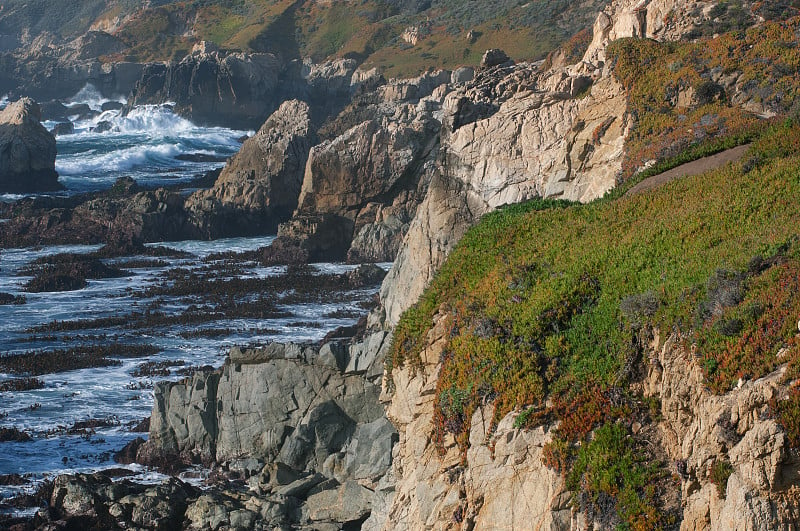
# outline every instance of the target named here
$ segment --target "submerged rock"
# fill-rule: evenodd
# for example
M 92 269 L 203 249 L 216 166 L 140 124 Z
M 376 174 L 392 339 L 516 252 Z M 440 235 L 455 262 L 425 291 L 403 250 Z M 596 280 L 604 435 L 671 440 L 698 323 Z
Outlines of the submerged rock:
M 68 135 L 74 133 L 74 125 L 70 121 L 61 122 L 56 124 L 50 132 L 55 136 Z
M 0 193 L 22 193 L 55 191 L 63 188 L 58 182 L 58 175 L 55 170 L 56 144 L 54 136 L 41 125 L 41 112 L 37 103 L 29 98 L 23 98 L 9 105 L 0 112 Z

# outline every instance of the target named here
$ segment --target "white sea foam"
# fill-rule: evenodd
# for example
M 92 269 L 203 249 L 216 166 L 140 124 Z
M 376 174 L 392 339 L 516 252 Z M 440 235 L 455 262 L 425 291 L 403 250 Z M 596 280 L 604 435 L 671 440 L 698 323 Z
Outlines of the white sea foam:
M 199 257 L 204 258 L 214 253 L 233 252 L 243 252 L 255 250 L 271 244 L 275 238 L 274 236 L 265 236 L 261 237 L 248 237 L 228 238 L 209 241 L 192 240 L 175 242 L 164 242 L 152 244 L 147 244 L 153 246 L 162 246 L 181 251 L 187 252 Z
M 224 159 L 236 153 L 240 146 L 237 139 L 249 132 L 216 127 L 211 128 L 195 126 L 192 122 L 173 113 L 171 104 L 138 106 L 125 115 L 120 110 L 109 110 L 73 123 L 76 131 L 72 134 L 57 137 L 58 155 L 56 161 L 56 170 L 62 177 L 61 181 L 71 193 L 109 188 L 119 176 L 129 175 L 142 185 L 155 186 L 187 181 L 202 173 L 221 167 L 223 162 L 200 162 L 178 159 L 179 155 L 198 154 L 212 155 Z M 94 104 L 101 101 L 99 94 L 92 95 L 92 90 L 86 89 L 81 98 Z M 95 130 L 103 121 L 107 124 L 102 132 Z M 47 122 L 46 126 L 53 128 L 55 122 Z
M 111 99 L 104 97 L 96 87 L 91 84 L 87 84 L 76 94 L 67 100 L 67 104 L 87 104 L 92 110 L 99 111 L 101 110 L 103 104 L 112 101 L 122 103 L 126 103 L 126 99 L 121 96 Z
M 100 155 L 86 157 L 82 156 L 65 157 L 56 161 L 56 171 L 63 176 L 84 175 L 96 172 L 123 172 L 149 164 L 156 165 L 167 164 L 182 152 L 178 144 L 161 144 L 149 146 L 136 146 Z

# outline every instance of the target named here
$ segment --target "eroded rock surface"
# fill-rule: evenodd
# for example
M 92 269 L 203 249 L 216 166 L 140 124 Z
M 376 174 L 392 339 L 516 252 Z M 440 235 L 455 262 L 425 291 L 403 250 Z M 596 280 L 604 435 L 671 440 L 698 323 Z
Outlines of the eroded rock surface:
M 54 191 L 62 189 L 55 170 L 56 142 L 54 136 L 40 124 L 41 111 L 37 103 L 29 98 L 24 98 L 10 104 L 0 112 L 0 193 L 17 193 Z
M 315 142 L 315 134 L 311 124 L 310 109 L 306 103 L 295 100 L 282 103 L 253 137 L 247 139 L 238 153 L 230 159 L 211 189 L 195 193 L 187 201 L 186 207 L 201 233 L 212 238 L 230 235 L 255 234 L 275 232 L 279 223 L 288 220 L 297 205 L 309 151 Z

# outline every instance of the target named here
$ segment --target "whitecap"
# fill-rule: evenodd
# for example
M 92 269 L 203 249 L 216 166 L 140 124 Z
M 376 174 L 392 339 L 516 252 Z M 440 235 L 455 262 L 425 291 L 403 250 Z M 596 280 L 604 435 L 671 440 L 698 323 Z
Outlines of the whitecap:
M 169 164 L 181 151 L 178 144 L 162 144 L 147 146 L 137 146 L 92 157 L 86 157 L 84 153 L 78 156 L 62 158 L 56 162 L 56 171 L 62 176 L 84 175 L 93 172 L 122 172 L 127 171 L 147 163 L 153 163 L 163 165 Z M 103 180 L 108 180 L 104 176 Z
M 82 88 L 76 94 L 67 100 L 67 104 L 87 104 L 92 110 L 99 111 L 101 110 L 103 104 L 112 101 L 122 103 L 126 103 L 126 99 L 122 96 L 112 99 L 104 97 L 96 87 L 92 83 L 88 83 Z

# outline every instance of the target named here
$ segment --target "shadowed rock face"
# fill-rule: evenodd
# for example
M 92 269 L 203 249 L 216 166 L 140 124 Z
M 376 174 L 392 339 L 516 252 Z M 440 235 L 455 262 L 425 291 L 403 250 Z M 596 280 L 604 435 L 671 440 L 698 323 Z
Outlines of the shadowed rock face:
M 305 103 L 295 100 L 283 103 L 254 136 L 245 141 L 239 153 L 230 160 L 220 175 L 212 189 L 194 194 L 187 202 L 186 208 L 191 214 L 202 233 L 211 237 L 276 231 L 278 223 L 288 220 L 296 207 L 308 155 L 316 137 L 311 126 L 309 106 Z
M 146 65 L 129 101 L 129 107 L 145 104 L 159 104 L 166 101 L 175 102 L 175 110 L 180 114 L 190 117 L 199 123 L 239 127 L 258 127 L 269 113 L 276 108 L 279 101 L 277 89 L 282 67 L 278 58 L 271 54 L 232 54 L 223 56 L 216 52 L 208 53 L 199 51 L 176 63 Z
M 55 138 L 40 123 L 41 113 L 38 104 L 30 98 L 23 98 L 0 111 L 0 192 L 15 193 L 53 191 L 62 189 L 55 171 L 56 143 Z

